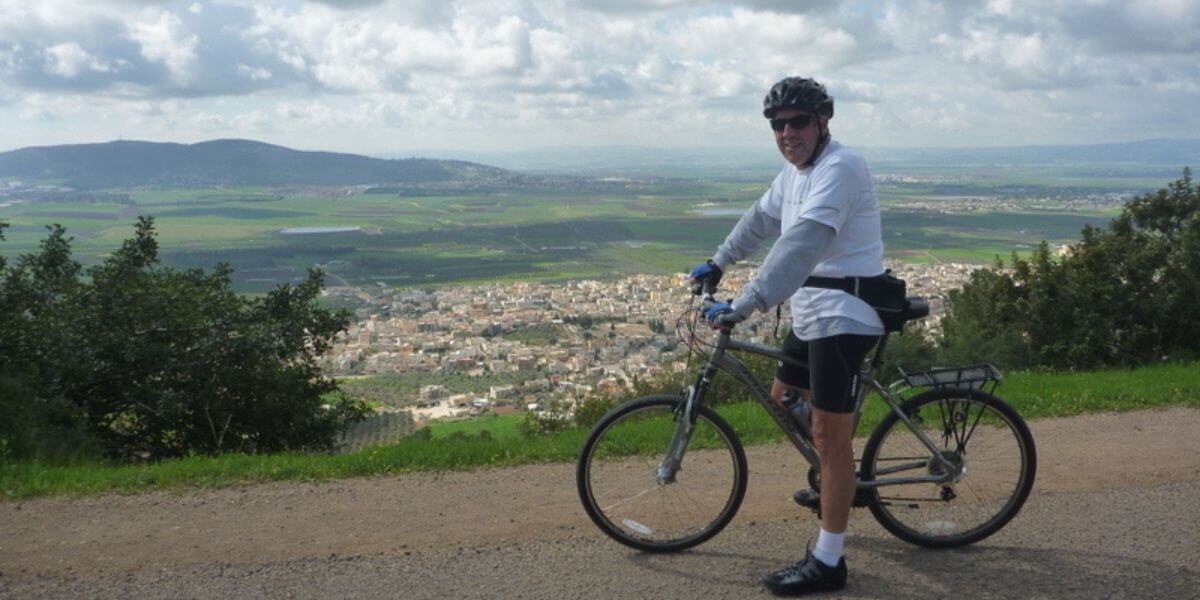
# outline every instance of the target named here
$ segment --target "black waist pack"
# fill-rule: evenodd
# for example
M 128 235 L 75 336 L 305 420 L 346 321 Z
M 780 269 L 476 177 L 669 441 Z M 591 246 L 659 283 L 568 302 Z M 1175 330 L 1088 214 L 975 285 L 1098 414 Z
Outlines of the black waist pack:
M 905 321 L 904 312 L 906 297 L 906 282 L 894 276 L 889 268 L 883 274 L 871 277 L 850 277 L 840 278 L 811 276 L 804 282 L 803 287 L 812 287 L 845 291 L 863 300 L 876 310 L 882 321 L 886 331 L 893 332 L 900 331 Z

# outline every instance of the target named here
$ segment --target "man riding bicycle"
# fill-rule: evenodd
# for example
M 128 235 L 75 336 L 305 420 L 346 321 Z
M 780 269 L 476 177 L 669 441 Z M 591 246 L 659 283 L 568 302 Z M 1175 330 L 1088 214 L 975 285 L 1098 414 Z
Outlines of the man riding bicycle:
M 708 321 L 716 326 L 728 326 L 743 320 L 756 310 L 766 311 L 790 297 L 793 326 L 781 348 L 810 366 L 806 369 L 780 364 L 771 390 L 777 403 L 790 391 L 812 404 L 812 441 L 821 458 L 820 491 L 802 490 L 795 495 L 799 504 L 819 509 L 821 527 L 815 547 L 798 563 L 764 576 L 761 581 L 777 595 L 843 589 L 846 577 L 843 543 L 856 483 L 852 444 L 858 371 L 866 355 L 885 330 L 877 312 L 859 297 L 828 284 L 849 278 L 877 276 L 884 272 L 880 214 L 872 180 L 862 157 L 831 138 L 827 124 L 834 114 L 834 99 L 814 79 L 789 77 L 773 85 L 763 102 L 763 114 L 769 120 L 779 150 L 787 162 L 765 193 L 743 216 L 709 261 L 692 269 L 692 279 L 715 286 L 727 266 L 750 255 L 765 239 L 778 235 L 757 274 L 732 302 L 715 304 L 707 312 Z M 814 288 L 809 276 L 823 277 L 824 284 Z

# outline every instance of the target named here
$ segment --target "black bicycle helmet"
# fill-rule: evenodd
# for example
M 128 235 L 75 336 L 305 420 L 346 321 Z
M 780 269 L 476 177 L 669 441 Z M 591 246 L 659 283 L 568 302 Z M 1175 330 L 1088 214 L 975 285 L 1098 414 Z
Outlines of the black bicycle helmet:
M 834 112 L 834 100 L 827 92 L 824 86 L 813 79 L 798 77 L 787 77 L 776 83 L 770 90 L 763 101 L 763 113 L 766 118 L 773 118 L 777 111 L 784 108 L 795 107 L 807 109 L 819 114 L 832 117 Z

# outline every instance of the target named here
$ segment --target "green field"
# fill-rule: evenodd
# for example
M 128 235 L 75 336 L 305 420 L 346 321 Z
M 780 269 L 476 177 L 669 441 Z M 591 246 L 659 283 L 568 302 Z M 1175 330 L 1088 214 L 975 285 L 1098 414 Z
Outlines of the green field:
M 446 439 L 459 434 L 466 436 L 478 437 L 484 430 L 491 439 L 516 443 L 520 442 L 521 434 L 517 427 L 524 417 L 524 413 L 511 413 L 502 415 L 489 414 L 467 420 L 453 421 L 435 421 L 428 424 L 432 439 Z
M 498 281 L 546 281 L 682 271 L 710 254 L 736 221 L 736 211 L 752 205 L 770 181 L 669 180 L 634 184 L 625 195 L 573 192 L 415 197 L 351 192 L 287 196 L 270 189 L 129 190 L 130 204 L 31 202 L 0 207 L 0 221 L 10 223 L 0 254 L 11 256 L 35 250 L 50 223 L 62 223 L 74 239 L 75 254 L 86 264 L 98 261 L 132 233 L 137 215 L 155 216 L 165 263 L 172 266 L 210 268 L 220 260 L 233 264 L 236 284 L 241 291 L 260 291 L 300 278 L 308 267 L 320 267 L 329 274 L 329 283 L 418 287 Z M 990 263 L 995 256 L 1028 251 L 1044 238 L 1056 244 L 1075 240 L 1084 224 L 1104 225 L 1117 209 L 1057 211 L 1037 207 L 1046 198 L 1076 197 L 1093 192 L 1153 188 L 1141 180 L 1123 179 L 1086 185 L 1081 178 L 1057 180 L 1043 174 L 997 172 L 948 182 L 879 185 L 887 252 L 892 260 L 918 262 L 943 261 Z M 361 227 L 357 232 L 282 235 L 280 230 L 299 227 Z M 981 198 L 1004 209 L 954 210 L 959 197 Z M 911 208 L 914 201 L 950 209 L 946 211 Z M 704 214 L 713 208 L 735 214 Z

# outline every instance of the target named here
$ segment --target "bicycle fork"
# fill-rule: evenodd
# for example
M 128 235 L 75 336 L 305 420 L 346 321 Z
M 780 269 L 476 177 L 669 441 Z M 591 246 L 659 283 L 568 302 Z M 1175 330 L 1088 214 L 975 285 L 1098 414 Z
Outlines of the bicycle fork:
M 703 393 L 696 390 L 706 390 L 711 375 L 707 372 L 693 385 L 688 387 L 684 398 L 676 415 L 677 424 L 673 435 L 663 459 L 656 468 L 656 480 L 661 485 L 674 483 L 695 426 L 695 418 L 696 406 Z
M 659 485 L 674 484 L 680 466 L 683 462 L 683 455 L 686 450 L 691 439 L 691 433 L 696 427 L 696 385 L 690 385 L 676 416 L 677 425 L 666 453 L 659 465 L 654 471 L 655 479 L 659 481 Z

